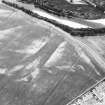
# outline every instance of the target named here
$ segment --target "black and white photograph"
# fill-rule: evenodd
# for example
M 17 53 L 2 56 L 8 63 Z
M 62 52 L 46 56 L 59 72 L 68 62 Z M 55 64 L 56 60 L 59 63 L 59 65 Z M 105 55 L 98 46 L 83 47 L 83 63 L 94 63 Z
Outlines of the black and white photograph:
M 105 105 L 105 0 L 0 0 L 0 105 Z

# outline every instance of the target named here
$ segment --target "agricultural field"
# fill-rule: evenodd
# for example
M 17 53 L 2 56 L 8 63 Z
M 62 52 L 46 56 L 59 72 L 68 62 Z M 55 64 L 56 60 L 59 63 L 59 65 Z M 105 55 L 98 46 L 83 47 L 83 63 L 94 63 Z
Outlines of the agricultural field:
M 80 102 L 80 105 L 94 105 L 93 103 L 91 104 L 83 103 L 81 100 L 84 96 L 86 92 L 87 95 L 89 91 L 95 94 L 97 93 L 97 87 L 102 83 L 104 87 L 105 69 L 105 39 L 104 35 L 80 37 L 78 36 L 74 36 L 45 21 L 32 17 L 19 10 L 10 7 L 4 4 L 0 3 L 0 105 L 76 105 Z M 79 97 L 80 101 L 74 101 Z M 102 102 L 100 97 L 96 99 Z M 104 89 L 102 90 L 103 94 L 104 94 Z M 96 104 L 99 105 L 105 105 L 103 104 Z

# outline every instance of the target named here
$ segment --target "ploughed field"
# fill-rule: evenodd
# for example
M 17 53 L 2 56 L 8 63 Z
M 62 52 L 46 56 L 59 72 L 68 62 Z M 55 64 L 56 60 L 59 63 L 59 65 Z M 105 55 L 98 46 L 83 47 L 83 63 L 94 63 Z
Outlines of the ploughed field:
M 65 105 L 84 92 L 89 88 L 104 78 L 105 74 L 105 36 L 84 37 L 80 38 L 81 37 L 74 37 L 67 33 L 57 29 L 56 27 L 53 27 L 46 22 L 30 17 L 22 12 L 11 9 L 1 5 L 0 14 L 0 105 Z

